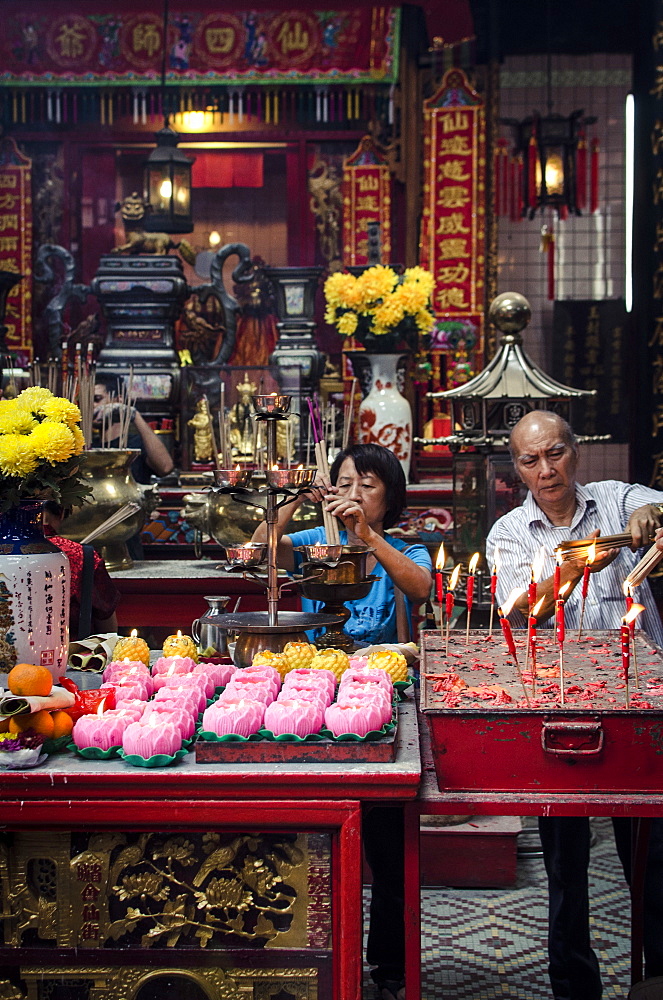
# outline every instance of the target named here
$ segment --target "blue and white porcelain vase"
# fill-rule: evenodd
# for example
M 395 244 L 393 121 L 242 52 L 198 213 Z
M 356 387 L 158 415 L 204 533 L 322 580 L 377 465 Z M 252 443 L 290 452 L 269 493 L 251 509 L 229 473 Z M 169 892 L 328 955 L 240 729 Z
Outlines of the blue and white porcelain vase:
M 42 501 L 25 501 L 0 516 L 0 670 L 7 672 L 17 663 L 41 664 L 50 670 L 55 681 L 65 673 L 68 658 L 69 624 L 70 570 L 67 556 L 44 536 L 42 528 Z

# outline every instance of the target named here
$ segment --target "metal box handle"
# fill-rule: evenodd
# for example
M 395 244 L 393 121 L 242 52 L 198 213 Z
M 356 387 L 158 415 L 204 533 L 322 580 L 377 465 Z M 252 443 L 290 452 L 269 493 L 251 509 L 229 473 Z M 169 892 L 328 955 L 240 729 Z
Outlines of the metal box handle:
M 543 721 L 541 733 L 541 743 L 543 751 L 554 756 L 572 758 L 592 756 L 598 755 L 602 751 L 604 743 L 604 734 L 600 721 L 585 722 Z

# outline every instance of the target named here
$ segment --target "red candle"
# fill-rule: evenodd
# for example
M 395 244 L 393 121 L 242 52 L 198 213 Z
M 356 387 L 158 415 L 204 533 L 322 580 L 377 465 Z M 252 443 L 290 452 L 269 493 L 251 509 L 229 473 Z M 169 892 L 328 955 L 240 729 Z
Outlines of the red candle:
M 497 584 L 498 576 L 497 578 L 496 566 L 493 566 L 493 569 L 490 580 L 490 591 L 491 603 L 495 602 Z
M 558 560 L 555 567 L 553 577 L 553 596 L 556 603 L 559 596 L 560 585 L 561 566 Z M 557 558 L 559 559 L 559 555 Z
M 533 578 L 532 579 L 528 588 L 528 605 L 530 614 L 537 600 L 537 584 Z
M 584 601 L 587 596 L 589 583 L 590 573 L 590 566 L 588 562 L 584 568 L 583 572 L 582 585 L 582 590 L 581 595 Z
M 467 577 L 466 596 L 466 600 L 468 611 L 472 607 L 473 601 L 473 597 L 475 581 L 475 577 L 473 575 Z
M 436 598 L 437 602 L 441 605 L 443 601 L 444 591 L 444 579 L 443 574 L 445 559 L 444 544 L 441 544 L 436 560 L 435 569 L 435 578 Z
M 622 671 L 624 682 L 628 684 L 629 671 L 630 665 L 630 628 L 625 618 L 622 621 L 620 632 L 621 634 L 621 645 Z
M 564 643 L 565 637 L 565 618 L 564 603 L 563 599 L 558 599 L 556 602 L 556 635 L 558 643 L 560 646 Z
M 447 621 L 450 621 L 450 617 L 453 610 L 454 604 L 454 596 L 452 591 L 448 589 L 446 596 L 446 602 L 445 609 L 446 617 Z
M 516 649 L 509 621 L 500 611 L 499 614 L 500 623 L 507 648 L 509 654 L 515 657 L 516 655 Z

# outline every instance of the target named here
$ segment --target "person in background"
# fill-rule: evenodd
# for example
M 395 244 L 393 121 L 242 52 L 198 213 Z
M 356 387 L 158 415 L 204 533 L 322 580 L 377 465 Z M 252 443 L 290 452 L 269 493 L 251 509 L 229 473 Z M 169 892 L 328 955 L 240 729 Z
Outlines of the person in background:
M 52 501 L 47 501 L 44 505 L 43 515 L 44 533 L 52 543 L 62 550 L 69 560 L 71 573 L 70 598 L 70 640 L 80 639 L 90 635 L 117 631 L 116 609 L 122 596 L 109 575 L 105 563 L 99 554 L 93 550 L 88 573 L 89 578 L 85 578 L 84 548 L 90 548 L 58 534 L 64 515 L 63 507 Z M 81 622 L 81 608 L 85 603 L 82 599 L 85 592 L 89 595 L 91 587 L 91 601 L 88 600 L 89 622 Z
M 342 522 L 344 529 L 340 534 L 342 544 L 364 545 L 372 550 L 367 563 L 367 573 L 378 577 L 366 598 L 345 603 L 351 614 L 343 628 L 360 646 L 409 640 L 409 635 L 399 635 L 398 620 L 409 619 L 413 604 L 421 604 L 429 598 L 432 584 L 432 564 L 428 550 L 420 543 L 410 544 L 388 535 L 387 530 L 397 524 L 406 503 L 406 480 L 400 463 L 393 453 L 376 444 L 353 445 L 337 455 L 330 469 L 330 484 L 318 479 L 311 492 L 280 508 L 278 515 L 278 563 L 292 573 L 303 558 L 294 548 L 301 545 L 325 543 L 324 527 L 285 534 L 288 523 L 298 506 L 311 496 Z M 404 840 L 402 808 L 377 806 L 365 811 L 362 825 L 364 848 L 372 874 L 372 883 L 367 960 L 373 967 L 371 974 L 382 1000 L 404 1000 L 405 943 L 404 938 Z M 266 541 L 266 526 L 263 522 L 254 534 L 253 541 Z M 310 601 L 305 610 L 320 610 L 322 605 Z M 397 605 L 402 601 L 403 614 L 398 614 Z
M 132 466 L 133 475 L 138 483 L 147 484 L 151 481 L 151 476 L 163 477 L 172 471 L 174 465 L 173 460 L 168 450 L 139 412 L 132 406 L 131 421 L 127 443 L 129 449 L 139 450 L 141 454 L 137 457 Z M 100 428 L 102 420 L 110 416 L 111 423 L 106 433 L 109 447 L 119 447 L 120 417 L 128 405 L 118 401 L 121 394 L 122 381 L 118 375 L 97 372 L 94 389 L 94 418 L 97 425 L 95 437 L 96 447 L 100 442 Z
M 579 447 L 570 425 L 555 413 L 534 410 L 523 417 L 511 431 L 510 448 L 515 469 L 529 491 L 523 505 L 500 517 L 489 533 L 486 548 L 487 565 L 494 565 L 495 549 L 499 548 L 499 570 L 496 599 L 502 605 L 514 588 L 527 588 L 534 560 L 542 545 L 547 553 L 547 577 L 538 583 L 536 600 L 545 599 L 539 618 L 543 628 L 551 623 L 554 610 L 553 554 L 562 541 L 630 531 L 633 538 L 632 548 L 611 549 L 598 554 L 593 564 L 584 620 L 586 631 L 619 629 L 625 608 L 622 583 L 639 559 L 635 551 L 650 540 L 661 521 L 662 494 L 646 487 L 611 480 L 580 485 L 576 477 Z M 587 817 L 539 817 L 539 829 L 548 879 L 549 901 L 549 974 L 555 1000 L 600 1000 L 603 992 L 598 962 L 590 943 L 588 877 L 590 826 Z M 663 819 L 653 819 L 651 829 L 644 889 L 644 939 L 646 977 L 663 976 Z M 566 629 L 579 628 L 580 595 L 576 588 L 583 575 L 585 560 L 564 560 L 561 565 L 561 585 L 568 583 L 572 588 L 565 607 Z M 638 620 L 651 640 L 663 645 L 663 628 L 647 581 L 640 588 L 639 600 L 647 607 Z M 627 882 L 631 872 L 631 820 L 612 818 L 616 845 Z M 526 592 L 510 616 L 515 624 L 525 627 L 528 601 Z

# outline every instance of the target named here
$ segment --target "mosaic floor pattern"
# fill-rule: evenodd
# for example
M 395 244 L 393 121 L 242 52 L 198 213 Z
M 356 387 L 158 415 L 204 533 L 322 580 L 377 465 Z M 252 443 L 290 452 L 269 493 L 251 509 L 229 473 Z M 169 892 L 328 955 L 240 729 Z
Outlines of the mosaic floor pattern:
M 422 1000 L 551 1000 L 547 971 L 546 937 L 547 931 L 547 904 L 545 871 L 542 858 L 519 858 L 516 884 L 508 889 L 425 889 L 422 894 Z M 630 943 L 629 938 L 630 902 L 612 837 L 612 826 L 609 819 L 593 820 L 596 841 L 592 848 L 590 871 L 590 887 L 592 939 L 601 967 L 605 1000 L 625 1000 L 629 991 Z M 376 992 L 366 972 L 364 1000 L 373 1000 Z

